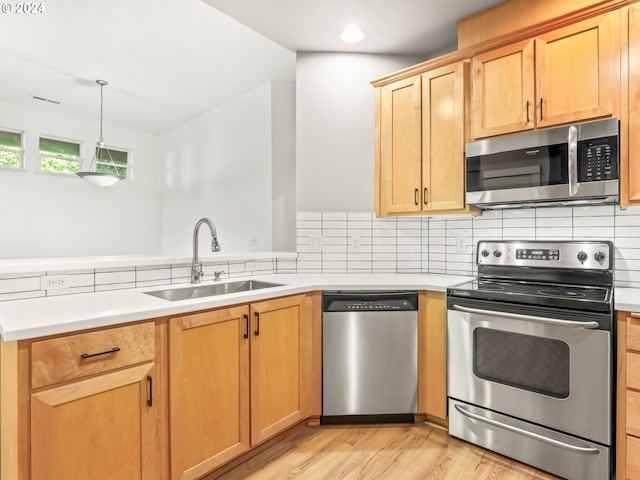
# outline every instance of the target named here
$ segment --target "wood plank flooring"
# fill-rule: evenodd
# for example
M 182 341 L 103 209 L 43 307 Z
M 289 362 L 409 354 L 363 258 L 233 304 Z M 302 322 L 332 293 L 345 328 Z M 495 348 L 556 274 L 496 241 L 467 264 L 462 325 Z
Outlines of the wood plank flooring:
M 280 442 L 222 476 L 218 480 L 338 480 L 548 480 L 558 480 L 554 476 L 450 436 L 443 429 L 420 423 L 401 425 L 333 426 L 308 427 Z

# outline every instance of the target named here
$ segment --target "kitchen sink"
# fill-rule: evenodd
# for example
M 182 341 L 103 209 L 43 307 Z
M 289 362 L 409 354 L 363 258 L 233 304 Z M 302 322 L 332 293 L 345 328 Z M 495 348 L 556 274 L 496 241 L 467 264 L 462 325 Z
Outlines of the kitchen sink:
M 252 280 L 245 280 L 226 283 L 199 285 L 184 288 L 160 290 L 145 292 L 143 293 L 170 301 L 176 301 L 220 295 L 229 294 L 281 286 L 283 285 L 269 282 Z

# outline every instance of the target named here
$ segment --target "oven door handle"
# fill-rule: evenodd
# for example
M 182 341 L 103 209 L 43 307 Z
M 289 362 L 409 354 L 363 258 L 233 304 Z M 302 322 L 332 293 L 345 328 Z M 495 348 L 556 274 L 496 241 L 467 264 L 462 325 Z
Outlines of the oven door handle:
M 524 321 L 532 321 L 538 323 L 548 324 L 552 325 L 590 329 L 596 329 L 599 327 L 599 323 L 595 321 L 580 322 L 574 321 L 553 319 L 542 317 L 493 311 L 466 307 L 453 304 L 453 308 L 456 310 L 472 314 L 476 314 L 489 315 L 502 318 L 506 318 Z
M 590 455 L 595 455 L 600 453 L 596 447 L 574 445 L 558 440 L 511 425 L 473 413 L 463 408 L 462 406 L 455 404 L 454 406 L 459 413 L 469 418 L 518 434 L 549 444 L 556 447 L 559 447 L 574 453 Z

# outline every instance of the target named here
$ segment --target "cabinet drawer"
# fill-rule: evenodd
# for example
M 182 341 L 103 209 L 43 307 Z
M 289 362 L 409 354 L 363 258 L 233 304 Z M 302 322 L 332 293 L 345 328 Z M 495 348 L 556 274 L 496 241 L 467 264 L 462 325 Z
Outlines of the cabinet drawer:
M 626 479 L 636 479 L 640 478 L 640 439 L 632 436 L 627 435 L 627 460 L 626 462 L 627 466 Z
M 640 437 L 640 393 L 628 390 L 626 393 L 626 433 Z
M 68 336 L 35 342 L 31 345 L 31 387 L 35 389 L 65 381 L 76 379 L 147 361 L 153 360 L 155 353 L 155 330 L 153 322 Z
M 634 350 L 640 352 L 640 313 L 633 313 L 628 317 L 627 328 L 627 349 Z
M 627 352 L 627 369 L 626 382 L 627 388 L 635 389 L 640 391 L 640 353 Z

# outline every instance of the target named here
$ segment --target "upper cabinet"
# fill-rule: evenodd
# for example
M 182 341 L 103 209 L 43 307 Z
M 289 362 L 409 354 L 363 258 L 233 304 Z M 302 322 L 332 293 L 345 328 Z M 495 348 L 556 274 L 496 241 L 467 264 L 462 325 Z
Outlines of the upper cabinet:
M 611 116 L 615 114 L 619 66 L 619 46 L 620 16 L 618 11 L 609 13 L 540 34 L 533 38 L 502 47 L 474 56 L 473 61 L 472 110 L 474 139 Z
M 640 6 L 634 5 L 623 11 L 623 21 L 624 25 L 622 43 L 622 91 L 621 102 L 623 106 L 621 118 L 621 205 L 640 205 Z
M 470 212 L 465 205 L 465 173 L 464 148 L 467 132 L 465 115 L 468 95 L 469 62 L 465 61 L 418 73 L 414 76 L 378 87 L 377 98 L 377 127 L 376 212 L 378 216 Z

